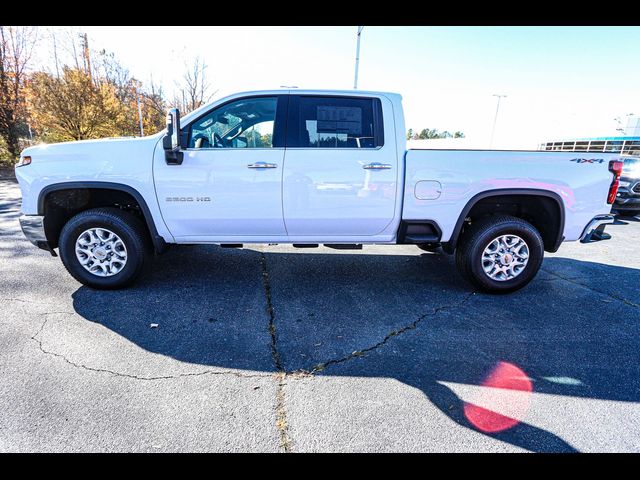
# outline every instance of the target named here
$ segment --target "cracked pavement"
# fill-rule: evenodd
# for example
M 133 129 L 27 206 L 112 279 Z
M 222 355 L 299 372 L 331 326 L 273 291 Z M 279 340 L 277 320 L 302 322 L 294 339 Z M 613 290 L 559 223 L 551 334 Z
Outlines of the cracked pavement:
M 510 296 L 490 296 L 474 293 L 456 274 L 452 256 L 425 253 L 413 246 L 367 246 L 360 252 L 325 249 L 298 251 L 289 246 L 251 246 L 238 250 L 207 246 L 177 246 L 157 259 L 137 285 L 124 291 L 98 292 L 80 285 L 67 274 L 58 259 L 32 246 L 21 234 L 18 223 L 20 194 L 16 183 L 0 179 L 0 451 L 255 451 L 278 452 L 338 451 L 640 451 L 640 292 L 640 260 L 637 254 L 640 220 L 622 218 L 608 229 L 614 240 L 589 245 L 565 244 L 557 254 L 547 255 L 541 272 L 530 286 Z M 502 361 L 519 367 L 532 384 L 532 394 L 492 388 L 482 383 Z M 516 425 L 498 432 L 484 432 L 466 415 L 470 403 L 517 420 Z

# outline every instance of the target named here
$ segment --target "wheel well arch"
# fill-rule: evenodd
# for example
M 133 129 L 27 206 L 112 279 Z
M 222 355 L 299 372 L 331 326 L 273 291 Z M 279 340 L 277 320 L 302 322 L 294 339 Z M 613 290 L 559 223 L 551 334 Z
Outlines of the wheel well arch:
M 559 195 L 553 191 L 536 189 L 497 189 L 479 193 L 469 200 L 462 211 L 456 223 L 450 239 L 443 247 L 447 252 L 452 253 L 455 249 L 466 224 L 469 220 L 473 221 L 491 214 L 509 214 L 530 222 L 540 233 L 544 242 L 545 251 L 556 252 L 564 239 L 565 212 L 564 203 Z
M 124 210 L 131 211 L 143 219 L 155 249 L 159 253 L 163 252 L 167 246 L 163 238 L 158 234 L 153 217 L 143 196 L 134 188 L 129 185 L 109 182 L 92 181 L 90 182 L 65 182 L 49 185 L 41 190 L 38 197 L 38 214 L 44 216 L 45 234 L 51 248 L 56 248 L 61 230 L 65 223 L 73 216 L 82 211 L 92 208 L 111 206 L 116 206 Z

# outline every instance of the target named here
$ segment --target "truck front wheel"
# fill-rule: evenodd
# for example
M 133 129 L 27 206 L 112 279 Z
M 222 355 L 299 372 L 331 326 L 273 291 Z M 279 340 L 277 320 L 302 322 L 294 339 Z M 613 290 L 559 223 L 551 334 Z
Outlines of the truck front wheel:
M 479 220 L 466 229 L 456 251 L 456 262 L 458 270 L 465 279 L 484 292 L 498 294 L 513 292 L 525 286 L 534 278 L 541 266 L 544 253 L 544 245 L 540 233 L 529 223 L 519 218 L 505 215 L 495 215 Z
M 117 289 L 131 284 L 140 275 L 149 252 L 148 236 L 143 222 L 133 214 L 114 208 L 96 208 L 79 213 L 70 219 L 62 229 L 59 240 L 60 257 L 65 267 L 74 278 L 83 284 L 96 289 Z

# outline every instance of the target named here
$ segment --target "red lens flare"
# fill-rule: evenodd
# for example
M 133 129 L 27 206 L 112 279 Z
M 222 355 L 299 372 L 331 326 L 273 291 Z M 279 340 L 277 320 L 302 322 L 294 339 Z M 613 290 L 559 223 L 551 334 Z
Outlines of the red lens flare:
M 482 390 L 472 402 L 464 404 L 464 412 L 466 419 L 479 430 L 486 433 L 494 433 L 504 431 L 517 425 L 524 417 L 529 409 L 531 399 L 532 383 L 525 372 L 513 364 L 506 362 L 499 362 L 482 383 L 481 387 L 490 387 Z M 508 416 L 487 408 L 494 405 L 500 409 L 508 410 Z M 510 390 L 512 394 L 493 389 Z M 509 404 L 505 406 L 505 399 Z

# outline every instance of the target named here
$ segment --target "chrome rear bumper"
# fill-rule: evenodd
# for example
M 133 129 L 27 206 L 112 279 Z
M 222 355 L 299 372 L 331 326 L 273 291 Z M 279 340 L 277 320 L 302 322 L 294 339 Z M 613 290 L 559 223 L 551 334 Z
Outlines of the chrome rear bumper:
M 598 215 L 592 219 L 590 223 L 585 228 L 580 238 L 580 243 L 589 243 L 608 239 L 612 237 L 604 232 L 605 225 L 614 223 L 614 216 L 609 214 L 604 215 Z

